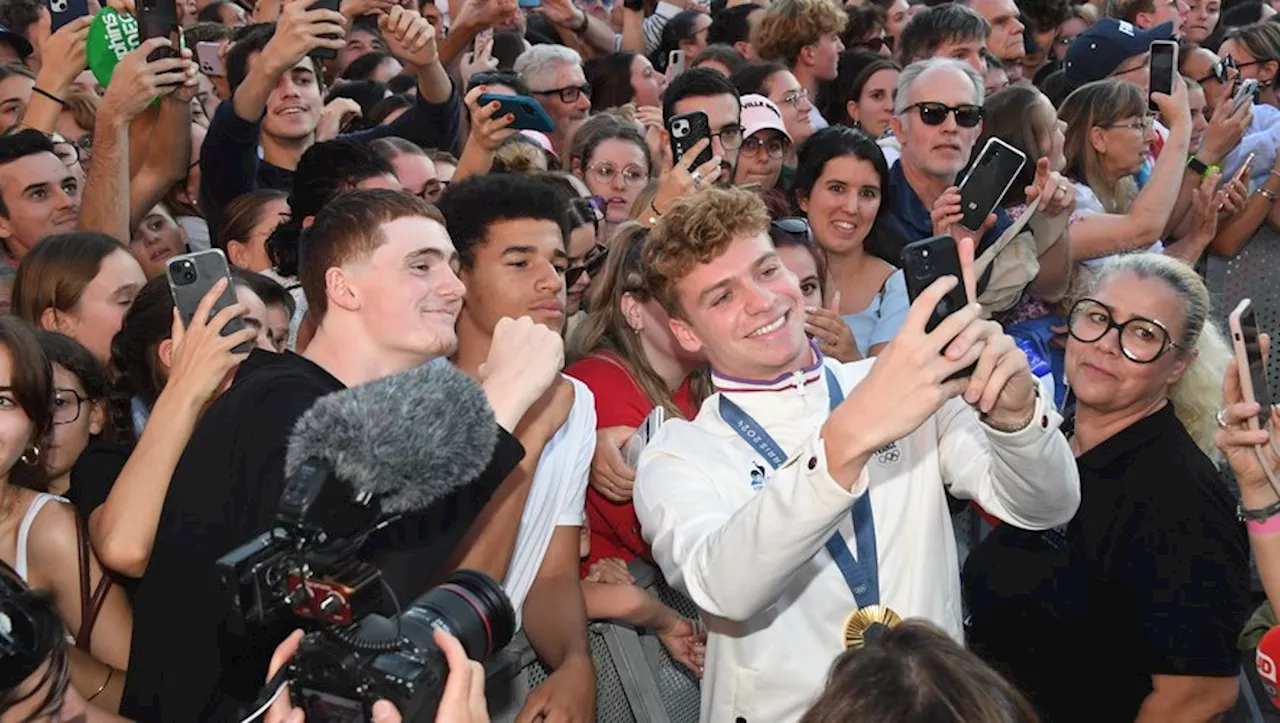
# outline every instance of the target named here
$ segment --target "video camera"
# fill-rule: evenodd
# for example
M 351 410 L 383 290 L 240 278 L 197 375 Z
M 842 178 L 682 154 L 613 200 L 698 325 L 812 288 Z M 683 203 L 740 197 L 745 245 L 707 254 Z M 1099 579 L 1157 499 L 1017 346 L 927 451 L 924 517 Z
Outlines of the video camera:
M 472 660 L 482 661 L 509 643 L 515 631 L 515 613 L 501 586 L 483 573 L 464 569 L 419 597 L 395 617 L 387 618 L 374 612 L 383 607 L 381 572 L 356 557 L 369 534 L 397 517 L 383 518 L 372 495 L 353 494 L 349 486 L 338 480 L 327 463 L 308 458 L 287 481 L 277 511 L 277 526 L 220 558 L 217 563 L 223 587 L 231 596 L 231 628 L 244 635 L 253 627 L 270 624 L 286 613 L 325 625 L 304 638 L 286 670 L 292 697 L 311 723 L 343 723 L 370 720 L 373 702 L 384 698 L 397 706 L 405 721 L 432 721 L 448 674 L 448 665 L 432 638 L 434 628 L 442 628 L 457 637 Z

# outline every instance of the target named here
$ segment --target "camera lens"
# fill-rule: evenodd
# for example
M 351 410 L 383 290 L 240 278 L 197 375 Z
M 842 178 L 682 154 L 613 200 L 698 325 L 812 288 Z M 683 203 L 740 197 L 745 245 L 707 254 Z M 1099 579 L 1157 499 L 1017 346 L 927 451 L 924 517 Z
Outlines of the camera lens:
M 516 626 L 515 613 L 502 587 L 488 575 L 472 570 L 459 570 L 443 583 L 420 596 L 400 616 L 402 633 L 420 648 L 434 648 L 432 634 L 435 627 L 442 626 L 457 637 L 472 660 L 483 663 L 490 655 L 506 646 L 514 635 Z

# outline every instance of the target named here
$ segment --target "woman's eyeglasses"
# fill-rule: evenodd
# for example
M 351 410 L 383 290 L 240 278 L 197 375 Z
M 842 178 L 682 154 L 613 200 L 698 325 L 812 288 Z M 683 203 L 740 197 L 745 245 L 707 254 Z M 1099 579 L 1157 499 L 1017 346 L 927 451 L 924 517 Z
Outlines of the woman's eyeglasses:
M 894 48 L 894 40 L 892 36 L 880 36 L 867 39 L 855 44 L 855 47 L 865 49 L 878 54 L 882 48 L 892 52 Z
M 1153 128 L 1154 118 L 1150 116 L 1145 116 L 1136 122 L 1128 123 L 1121 123 L 1109 124 L 1102 127 L 1110 129 L 1116 128 L 1133 130 L 1144 134 Z
M 65 388 L 56 388 L 54 392 L 53 413 L 53 424 L 62 425 L 73 423 L 79 419 L 82 406 L 90 400 L 83 397 L 73 389 Z
M 974 128 L 983 120 L 983 109 L 980 105 L 966 104 L 951 106 L 937 102 L 919 102 L 906 107 L 904 113 L 915 110 L 924 124 L 930 126 L 939 126 L 945 122 L 949 114 L 954 114 L 956 125 L 965 128 Z
M 1154 362 L 1170 348 L 1184 348 L 1173 341 L 1166 327 L 1159 321 L 1138 316 L 1133 317 L 1122 323 L 1116 323 L 1109 307 L 1096 299 L 1086 298 L 1076 303 L 1071 310 L 1068 329 L 1070 336 L 1083 343 L 1099 342 L 1112 328 L 1118 331 L 1121 351 L 1126 358 L 1136 363 L 1145 364 Z
M 592 277 L 598 274 L 602 268 L 608 256 L 608 247 L 598 243 L 584 256 L 581 263 L 569 268 L 565 273 L 565 284 L 568 289 L 574 286 L 584 273 Z
M 778 138 L 762 139 L 756 136 L 752 136 L 743 141 L 741 147 L 741 152 L 751 155 L 757 155 L 761 149 L 765 150 L 769 157 L 776 159 L 783 157 L 790 146 L 784 139 Z
M 612 184 L 615 179 L 620 174 L 625 185 L 629 187 L 636 187 L 647 183 L 649 179 L 649 173 L 638 166 L 628 166 L 620 170 L 611 163 L 603 162 L 588 166 L 586 170 L 599 182 L 605 184 Z

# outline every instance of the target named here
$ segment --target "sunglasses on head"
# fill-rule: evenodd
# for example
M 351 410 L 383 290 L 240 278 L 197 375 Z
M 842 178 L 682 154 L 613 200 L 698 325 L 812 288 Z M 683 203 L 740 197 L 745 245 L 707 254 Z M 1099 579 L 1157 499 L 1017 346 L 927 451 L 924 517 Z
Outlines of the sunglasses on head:
M 814 243 L 811 226 L 806 218 L 797 216 L 777 218 L 770 223 L 770 235 L 783 234 L 809 246 Z
M 956 124 L 964 128 L 975 128 L 983 119 L 983 109 L 980 105 L 966 104 L 951 106 L 937 102 L 919 102 L 911 105 L 904 109 L 904 113 L 915 110 L 924 124 L 931 126 L 938 126 L 944 123 L 948 115 L 954 113 Z

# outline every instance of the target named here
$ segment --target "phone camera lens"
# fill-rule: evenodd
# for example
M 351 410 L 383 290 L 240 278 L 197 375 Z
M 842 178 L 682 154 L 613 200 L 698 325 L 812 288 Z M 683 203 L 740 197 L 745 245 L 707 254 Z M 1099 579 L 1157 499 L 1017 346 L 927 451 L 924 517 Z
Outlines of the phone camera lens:
M 177 285 L 188 285 L 195 282 L 197 278 L 197 274 L 193 263 L 187 259 L 174 264 L 174 272 L 172 275 Z

